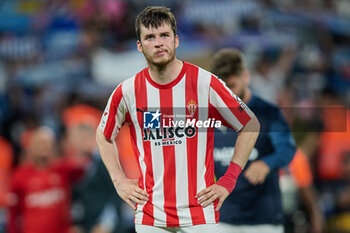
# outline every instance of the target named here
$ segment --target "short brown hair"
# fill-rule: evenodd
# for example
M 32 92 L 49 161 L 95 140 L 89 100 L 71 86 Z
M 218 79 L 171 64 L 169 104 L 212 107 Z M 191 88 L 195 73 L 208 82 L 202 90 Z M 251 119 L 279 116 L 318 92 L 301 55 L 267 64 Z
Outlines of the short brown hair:
M 147 28 L 152 27 L 157 28 L 163 24 L 165 23 L 169 23 L 174 33 L 175 36 L 176 34 L 176 21 L 174 16 L 170 10 L 170 8 L 167 8 L 163 6 L 147 6 L 143 11 L 139 13 L 136 19 L 135 25 L 136 35 L 138 40 L 140 40 L 141 29 L 141 25 L 142 25 Z
M 211 68 L 212 73 L 224 80 L 233 75 L 236 76 L 241 76 L 245 69 L 245 65 L 242 54 L 239 50 L 230 48 L 226 48 L 218 51 L 214 56 Z

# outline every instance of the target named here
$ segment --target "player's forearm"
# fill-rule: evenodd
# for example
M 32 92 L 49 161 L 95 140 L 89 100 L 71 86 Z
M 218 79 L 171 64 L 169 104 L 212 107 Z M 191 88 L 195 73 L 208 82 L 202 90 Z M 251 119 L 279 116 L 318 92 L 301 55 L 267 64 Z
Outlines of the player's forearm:
M 270 170 L 287 166 L 293 159 L 296 152 L 296 148 L 294 140 L 288 127 L 286 123 L 280 122 L 281 123 L 276 122 L 274 127 L 268 132 L 271 142 L 274 148 L 274 152 L 263 157 L 262 159 L 270 168 Z
M 96 140 L 103 162 L 106 167 L 113 182 L 114 183 L 119 181 L 125 179 L 125 175 L 122 169 L 120 164 L 118 151 L 116 145 L 114 141 L 109 141 L 100 130 L 97 130 L 96 135 Z
M 239 165 L 243 168 L 247 162 L 250 154 L 254 146 L 259 134 L 260 130 L 260 126 L 259 122 L 255 116 L 242 128 L 242 129 L 239 134 L 236 141 L 235 149 L 233 157 L 231 161 L 231 162 L 235 163 Z
M 258 136 L 259 135 L 260 125 L 255 116 L 244 126 L 240 132 L 236 142 L 234 154 L 230 164 L 225 173 L 218 181 L 216 184 L 225 188 L 230 193 L 232 192 L 236 184 L 237 179 L 245 165 L 254 146 Z
M 271 170 L 278 168 L 282 168 L 286 166 L 291 162 L 294 157 L 296 150 L 295 146 L 291 143 L 289 141 L 285 141 L 285 142 L 274 146 L 275 150 L 274 153 L 265 156 L 261 159 L 270 167 L 270 171 Z

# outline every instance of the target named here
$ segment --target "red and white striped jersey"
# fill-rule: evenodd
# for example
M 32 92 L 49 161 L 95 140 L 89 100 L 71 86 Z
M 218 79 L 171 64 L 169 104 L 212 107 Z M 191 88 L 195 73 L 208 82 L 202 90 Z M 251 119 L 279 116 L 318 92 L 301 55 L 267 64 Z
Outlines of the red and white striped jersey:
M 217 202 L 205 208 L 198 204 L 195 195 L 203 189 L 215 183 L 214 176 L 213 145 L 214 136 L 213 129 L 206 127 L 221 122 L 239 131 L 254 115 L 243 102 L 229 90 L 222 81 L 210 73 L 194 65 L 185 62 L 178 77 L 169 84 L 161 85 L 151 79 L 148 68 L 121 83 L 114 91 L 109 99 L 100 123 L 99 128 L 107 138 L 114 139 L 123 123 L 128 122 L 130 126 L 133 147 L 139 163 L 140 173 L 139 186 L 149 194 L 149 201 L 144 205 L 138 205 L 135 214 L 135 223 L 149 225 L 169 227 L 177 227 L 209 223 L 217 223 L 219 219 L 219 213 L 215 209 Z

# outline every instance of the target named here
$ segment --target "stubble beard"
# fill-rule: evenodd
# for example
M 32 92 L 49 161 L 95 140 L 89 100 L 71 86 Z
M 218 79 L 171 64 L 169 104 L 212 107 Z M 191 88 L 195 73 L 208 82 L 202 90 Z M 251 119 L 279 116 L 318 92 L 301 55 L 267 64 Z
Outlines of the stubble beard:
M 173 53 L 169 53 L 169 55 L 168 59 L 160 59 L 162 60 L 158 62 L 154 61 L 157 59 L 150 58 L 146 58 L 147 62 L 149 65 L 150 66 L 154 67 L 158 70 L 160 70 L 160 71 L 165 69 L 169 63 L 175 59 L 175 53 L 171 52 Z
M 153 67 L 160 71 L 165 70 L 165 69 L 169 63 L 171 63 L 175 58 L 175 46 L 173 50 L 167 50 L 168 56 L 169 54 L 168 59 L 160 59 L 162 60 L 158 62 L 154 61 L 157 59 L 150 56 L 149 56 L 144 53 L 143 53 L 149 67 Z
M 243 88 L 239 96 L 239 97 L 242 101 L 245 97 L 246 93 L 244 88 Z

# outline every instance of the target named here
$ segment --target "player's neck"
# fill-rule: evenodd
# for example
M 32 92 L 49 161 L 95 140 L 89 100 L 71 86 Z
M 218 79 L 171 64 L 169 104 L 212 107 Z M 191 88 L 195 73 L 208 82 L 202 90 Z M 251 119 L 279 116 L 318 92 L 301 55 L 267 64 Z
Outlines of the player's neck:
M 35 170 L 46 170 L 48 168 L 49 164 L 48 162 L 40 161 L 32 161 L 33 166 L 37 169 Z
M 167 84 L 171 82 L 177 78 L 181 71 L 184 63 L 176 58 L 175 59 L 166 65 L 161 67 L 156 66 L 149 64 L 149 73 L 152 80 L 159 84 Z

